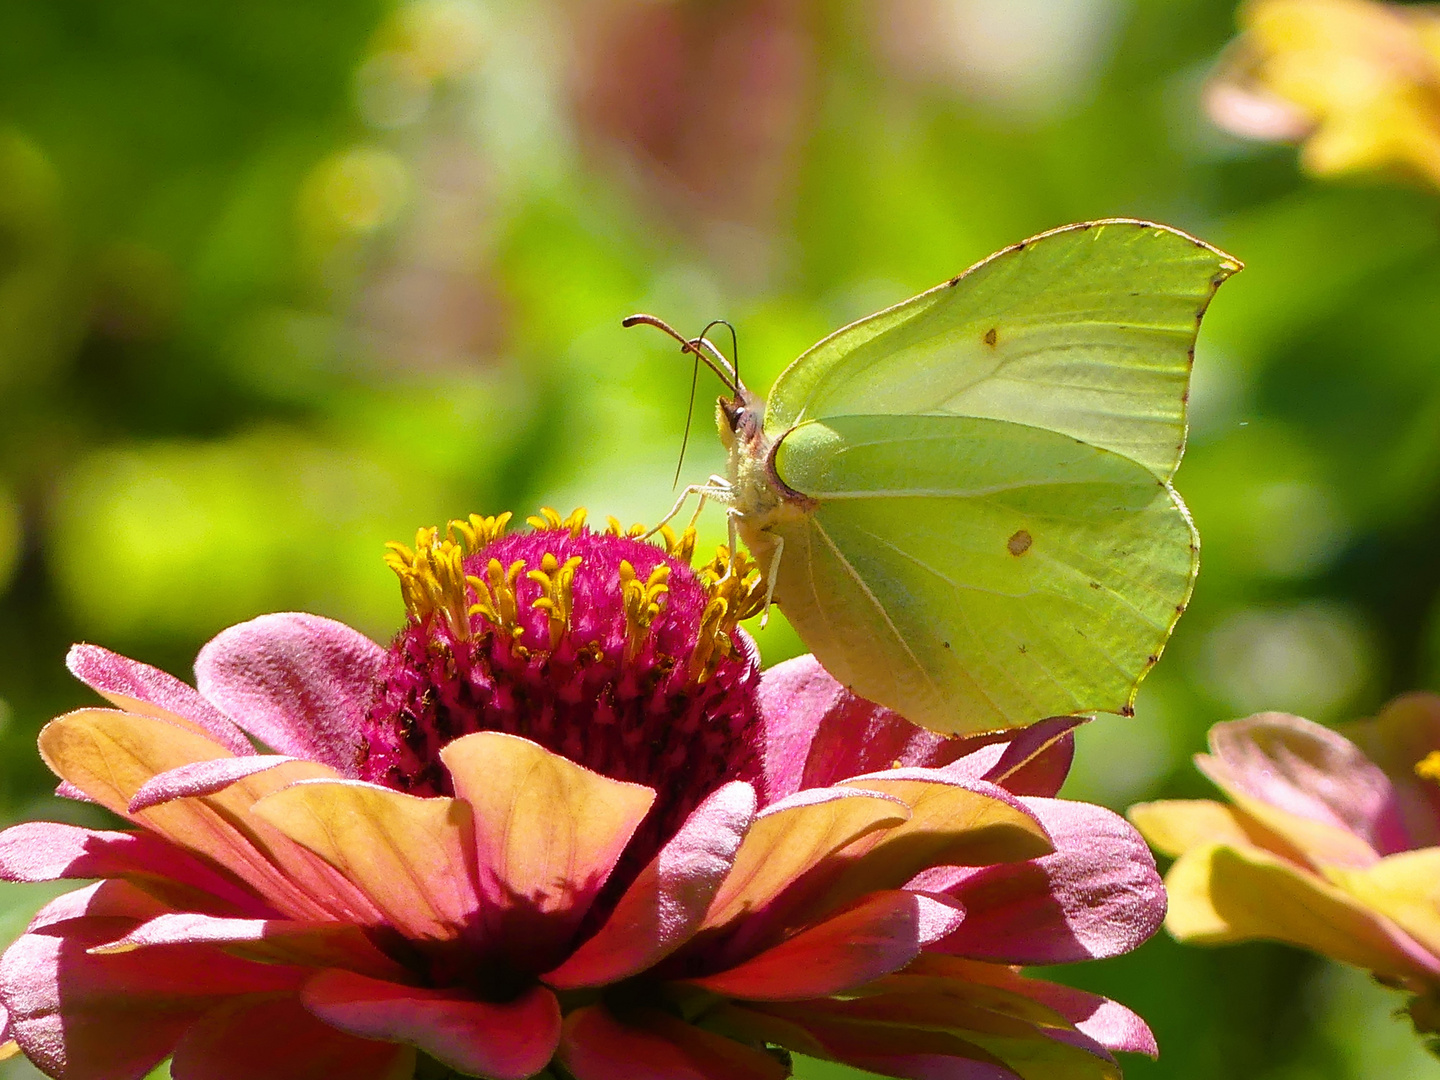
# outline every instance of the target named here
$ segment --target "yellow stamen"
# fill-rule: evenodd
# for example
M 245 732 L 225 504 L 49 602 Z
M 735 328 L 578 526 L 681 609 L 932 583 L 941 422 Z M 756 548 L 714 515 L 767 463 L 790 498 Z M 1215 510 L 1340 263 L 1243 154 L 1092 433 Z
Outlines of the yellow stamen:
M 462 640 L 469 638 L 470 630 L 467 612 L 463 564 L 464 552 L 460 545 L 449 539 L 441 540 L 435 528 L 418 529 L 414 550 L 395 541 L 387 544 L 386 562 L 400 579 L 403 599 L 408 612 L 418 619 L 437 613 L 445 619 L 455 637 Z
M 584 527 L 588 514 L 586 508 L 576 508 L 568 517 L 562 518 L 553 508 L 543 507 L 538 515 L 529 516 L 526 520 L 535 530 L 554 530 L 565 529 L 569 531 L 572 538 L 578 538 Z
M 1440 749 L 1429 753 L 1414 766 L 1414 771 L 1418 777 L 1440 783 Z
M 663 563 L 656 566 L 642 584 L 631 562 L 621 560 L 619 575 L 626 621 L 626 657 L 631 660 L 639 653 L 649 629 L 661 610 L 661 599 L 669 591 L 668 580 L 672 569 Z
M 453 539 L 458 536 L 464 541 L 468 554 L 474 554 L 502 537 L 513 515 L 509 511 L 493 517 L 471 514 L 467 521 L 453 520 L 448 523 L 447 531 Z
M 533 608 L 545 611 L 548 615 L 551 651 L 558 647 L 569 625 L 573 598 L 572 589 L 575 573 L 582 562 L 581 556 L 571 556 L 562 566 L 554 554 L 547 552 L 542 559 L 541 569 L 529 571 L 525 577 L 540 585 L 543 594 L 532 603 Z
M 668 524 L 660 525 L 659 533 L 662 539 L 667 554 L 673 558 L 688 564 L 692 561 L 697 539 L 697 534 L 694 527 L 688 527 L 677 537 L 674 531 Z
M 608 524 L 606 531 L 607 535 L 620 537 L 639 538 L 644 536 L 649 530 L 641 523 L 634 524 L 627 529 L 622 526 L 618 519 L 610 515 L 607 519 Z
M 700 570 L 697 575 L 708 598 L 701 620 L 697 642 L 689 663 L 691 677 L 700 682 L 709 678 L 720 659 L 730 656 L 734 651 L 733 630 L 739 622 L 760 612 L 765 607 L 765 590 L 763 578 L 746 553 L 738 551 L 732 555 L 727 546 L 721 545 L 712 561 Z
M 468 577 L 467 582 L 474 590 L 477 601 L 469 610 L 483 618 L 502 635 L 515 639 L 523 632 L 518 623 L 518 582 L 525 565 L 523 560 L 514 560 L 507 569 L 493 557 L 486 568 L 486 580 L 475 576 Z

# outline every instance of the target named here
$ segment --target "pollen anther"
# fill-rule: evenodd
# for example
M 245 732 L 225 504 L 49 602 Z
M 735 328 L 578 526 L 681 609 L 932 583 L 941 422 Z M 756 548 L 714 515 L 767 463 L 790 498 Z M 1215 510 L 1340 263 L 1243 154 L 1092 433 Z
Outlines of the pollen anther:
M 1418 777 L 1435 782 L 1440 782 L 1440 751 L 1432 751 L 1414 765 L 1414 771 Z
M 436 528 L 418 529 L 414 550 L 395 541 L 387 544 L 386 562 L 400 579 L 403 599 L 410 614 L 419 620 L 437 612 L 445 619 L 455 637 L 463 641 L 470 636 L 465 590 L 466 580 L 463 567 L 464 549 L 451 539 L 440 539 Z
M 548 617 L 551 650 L 556 649 L 569 627 L 573 603 L 572 587 L 576 571 L 584 560 L 579 556 L 571 556 L 562 566 L 555 555 L 547 552 L 542 558 L 541 569 L 529 571 L 526 575 L 527 579 L 540 585 L 543 594 L 532 603 L 533 608 L 545 611 Z
M 661 611 L 663 597 L 669 590 L 668 580 L 672 569 L 666 564 L 658 564 L 643 583 L 629 561 L 621 560 L 619 567 L 619 576 L 626 621 L 626 658 L 633 660 L 639 653 L 650 627 Z
M 569 531 L 572 539 L 578 538 L 584 528 L 589 512 L 584 508 L 577 508 L 567 517 L 562 518 L 552 507 L 542 507 L 539 514 L 527 517 L 527 523 L 537 530 L 557 530 L 564 529 Z

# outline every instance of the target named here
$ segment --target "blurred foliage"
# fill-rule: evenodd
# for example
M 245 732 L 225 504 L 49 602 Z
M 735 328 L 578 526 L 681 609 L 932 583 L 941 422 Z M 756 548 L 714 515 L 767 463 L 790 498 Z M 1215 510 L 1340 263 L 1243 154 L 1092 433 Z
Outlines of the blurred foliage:
M 456 515 L 551 505 L 652 523 L 668 508 L 691 371 L 659 335 L 620 330 L 621 316 L 647 309 L 692 332 L 717 315 L 735 322 L 745 380 L 761 391 L 797 352 L 839 324 L 933 284 L 1003 245 L 1070 220 L 1129 214 L 1163 220 L 1225 247 L 1249 265 L 1216 299 L 1197 352 L 1191 447 L 1177 479 L 1204 536 L 1204 565 L 1194 602 L 1130 721 L 1105 716 L 1083 732 L 1070 794 L 1111 804 L 1204 790 L 1188 763 L 1210 722 L 1270 707 L 1331 721 L 1366 713 L 1395 690 L 1440 686 L 1440 199 L 1402 179 L 1371 175 L 1326 185 L 1301 176 L 1292 149 L 1241 143 L 1210 126 L 1199 105 L 1205 74 L 1235 29 L 1229 0 L 433 0 L 192 5 L 170 0 L 3 0 L 0 23 L 0 813 L 86 814 L 53 799 L 32 739 L 47 716 L 92 700 L 63 670 L 67 644 L 88 638 L 184 675 L 198 646 L 221 627 L 264 611 L 297 607 L 346 619 L 384 641 L 403 612 L 380 545 Z M 1128 1077 L 1348 1078 L 1429 1075 L 1385 991 L 1278 946 L 1199 952 L 1158 939 L 1135 955 L 1066 973 L 1137 1008 L 1156 1026 L 1164 1063 L 1126 1062 Z M 700 480 L 722 464 L 703 406 L 683 473 Z M 759 637 L 768 663 L 800 650 L 778 617 Z M 8 890 L 10 929 L 40 894 Z M 705 517 L 708 542 L 724 538 L 720 514 Z M 821 1080 L 839 1073 L 809 1062 L 800 1074 Z

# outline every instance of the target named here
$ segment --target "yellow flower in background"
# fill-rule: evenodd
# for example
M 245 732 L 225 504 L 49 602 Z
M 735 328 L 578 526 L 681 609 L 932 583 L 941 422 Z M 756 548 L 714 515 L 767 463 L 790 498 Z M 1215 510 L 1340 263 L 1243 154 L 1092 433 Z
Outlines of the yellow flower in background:
M 1364 0 L 1257 0 L 1240 8 L 1241 35 L 1231 44 L 1206 90 L 1206 110 L 1220 127 L 1247 138 L 1302 142 L 1301 164 L 1319 177 L 1391 167 L 1417 173 L 1440 186 L 1440 9 L 1375 3 Z
M 1176 858 L 1165 880 L 1170 902 L 1165 927 L 1182 942 L 1211 945 L 1263 939 L 1289 943 L 1373 972 L 1380 982 L 1413 994 L 1407 1008 L 1418 1033 L 1440 1033 L 1440 785 L 1434 765 L 1440 745 L 1440 695 L 1411 693 L 1390 703 L 1377 718 L 1346 726 L 1350 738 L 1300 717 L 1271 712 L 1213 726 L 1209 738 L 1211 753 L 1196 755 L 1197 766 L 1231 801 L 1176 800 L 1137 804 L 1128 816 L 1157 851 Z

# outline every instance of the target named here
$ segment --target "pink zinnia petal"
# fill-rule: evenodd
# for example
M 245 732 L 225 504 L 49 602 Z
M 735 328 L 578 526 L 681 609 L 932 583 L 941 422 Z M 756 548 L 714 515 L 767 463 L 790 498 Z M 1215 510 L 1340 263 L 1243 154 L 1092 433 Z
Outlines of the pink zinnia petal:
M 513 1001 L 498 1003 L 480 1002 L 461 993 L 403 986 L 341 971 L 328 971 L 311 978 L 300 995 L 306 1007 L 325 1022 L 357 1036 L 403 1042 L 418 1047 L 441 1063 L 465 1074 L 501 1080 L 525 1080 L 542 1070 L 552 1057 L 560 1037 L 560 1008 L 552 992 L 534 985 Z
M 1154 1059 L 1159 1057 L 1159 1048 L 1151 1029 L 1138 1014 L 1116 1001 L 1069 986 L 1015 976 L 1025 984 L 1024 993 L 1054 1009 L 1076 1026 L 1077 1030 L 1112 1051 L 1138 1053 Z
M 67 666 L 76 677 L 121 709 L 178 724 L 211 738 L 237 755 L 254 754 L 254 749 L 244 732 L 193 688 L 161 670 L 92 645 L 80 644 L 72 647 L 67 656 Z
M 470 734 L 449 744 L 440 755 L 452 774 L 456 792 L 473 810 L 478 879 L 490 936 L 517 963 L 544 971 L 564 955 L 564 949 L 655 799 L 653 789 L 604 777 L 522 738 L 495 732 Z
M 376 692 L 386 654 L 384 648 L 342 623 L 308 614 L 286 613 L 266 615 L 221 632 L 202 649 L 195 663 L 198 691 L 225 711 L 236 723 L 275 751 L 328 764 L 346 776 L 358 776 L 357 756 L 362 744 L 364 718 Z
M 131 815 L 173 799 L 212 795 L 240 780 L 257 773 L 299 760 L 291 757 L 276 755 L 252 755 L 243 758 L 219 759 L 189 763 L 157 775 L 146 781 L 130 800 L 128 809 Z
M 1027 798 L 1023 801 L 1045 825 L 1055 844 L 1054 854 L 1022 863 L 1001 864 L 972 870 L 934 870 L 918 876 L 912 887 L 943 891 L 959 900 L 967 910 L 967 919 L 953 935 L 932 947 L 938 951 L 1007 964 L 1050 964 L 1113 956 L 1135 948 L 1158 930 L 1165 913 L 1165 892 L 1145 842 L 1131 825 L 1108 809 L 1066 800 Z
M 47 822 L 25 822 L 0 832 L 0 879 L 17 882 L 36 882 L 68 879 L 119 878 L 143 883 L 151 891 L 178 900 L 183 897 L 198 905 L 207 899 L 222 900 L 242 911 L 262 906 L 256 897 L 185 851 L 151 833 L 92 830 L 66 824 Z
M 174 946 L 161 954 L 137 953 L 98 957 L 86 950 L 123 934 L 134 923 L 115 917 L 84 917 L 21 936 L 0 959 L 0 992 L 11 1015 L 14 1034 L 26 1056 L 48 1074 L 68 1080 L 114 1080 L 118 1076 L 142 1076 L 167 1056 L 187 1027 L 215 1005 L 238 994 L 293 990 L 303 973 L 293 968 L 242 961 L 206 946 Z
M 729 969 L 690 981 L 715 993 L 739 999 L 778 1001 L 822 997 L 847 991 L 904 967 L 919 955 L 921 948 L 953 931 L 965 917 L 958 905 L 918 893 L 897 890 L 873 893 L 848 910 L 805 929 L 777 945 Z
M 754 819 L 756 796 L 752 785 L 737 780 L 716 791 L 696 810 L 623 895 L 603 927 L 558 968 L 543 977 L 548 984 L 563 989 L 605 985 L 644 971 L 685 943 L 699 929 L 719 887 L 732 868 L 743 837 Z
M 311 780 L 286 787 L 253 804 L 253 813 L 320 858 L 355 886 L 391 924 L 411 938 L 445 942 L 462 936 L 475 922 L 479 905 L 468 858 L 472 832 L 470 807 L 458 800 L 442 798 L 422 799 L 356 780 Z
M 899 764 L 903 766 L 935 766 L 947 764 L 964 753 L 965 740 L 949 739 L 914 725 L 897 714 L 849 692 L 808 654 L 776 665 L 762 673 L 759 695 L 765 734 L 763 798 L 769 804 L 803 789 L 829 786 L 847 778 Z
M 287 920 L 218 918 L 187 912 L 163 913 L 137 926 L 123 936 L 91 949 L 94 954 L 124 953 L 138 949 L 181 944 L 221 946 L 229 955 L 260 962 L 319 968 L 340 968 L 391 980 L 407 978 L 407 970 L 379 950 L 361 928 L 344 922 L 306 923 Z
M 292 996 L 279 998 L 239 999 L 233 1005 L 215 1009 L 187 1030 L 176 1047 L 169 1072 L 173 1080 L 397 1080 L 411 1080 L 415 1070 L 415 1051 L 410 1046 L 360 1039 L 341 1032 L 314 1017 Z
M 653 1009 L 636 1010 L 621 1023 L 603 1004 L 582 1007 L 566 1017 L 558 1059 L 577 1080 L 785 1080 L 791 1071 L 776 1058 Z
M 1050 717 L 1022 729 L 960 740 L 968 746 L 977 747 L 943 768 L 943 772 L 956 778 L 988 781 L 1014 794 L 1051 797 L 1057 794 L 1068 774 L 1074 754 L 1073 730 L 1089 720 L 1089 717 Z

